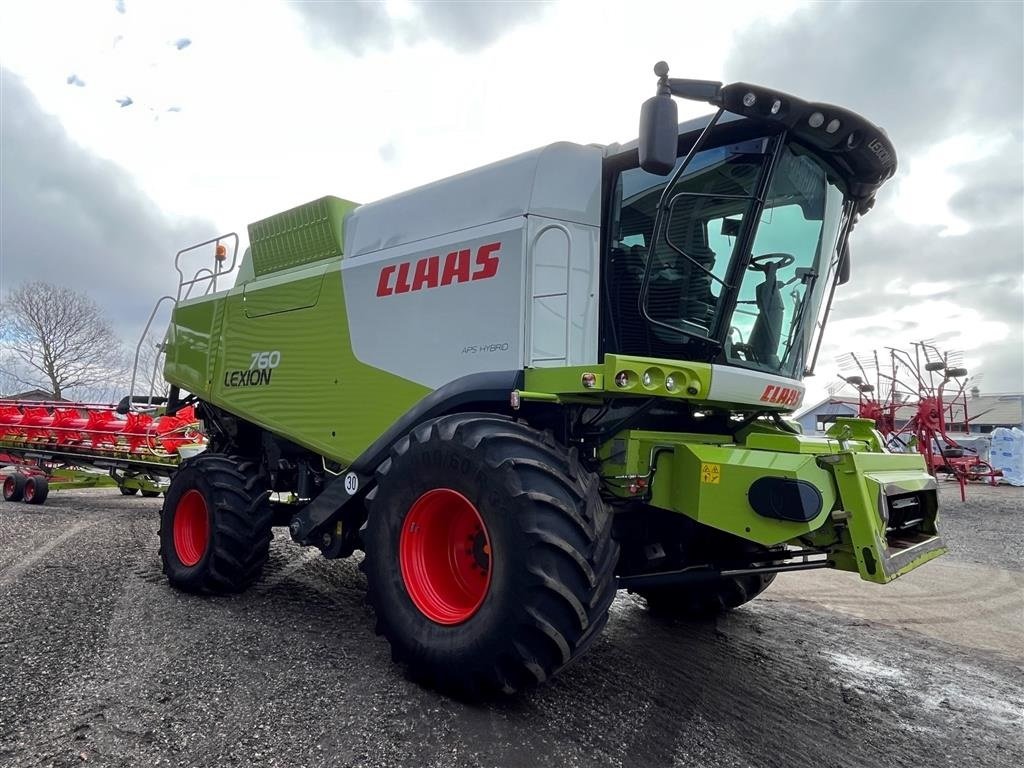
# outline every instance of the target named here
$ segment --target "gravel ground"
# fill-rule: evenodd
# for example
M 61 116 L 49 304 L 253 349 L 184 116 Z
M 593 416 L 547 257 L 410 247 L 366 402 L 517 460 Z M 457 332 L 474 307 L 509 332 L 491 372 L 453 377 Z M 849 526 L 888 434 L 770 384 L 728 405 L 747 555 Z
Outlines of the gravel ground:
M 178 594 L 164 583 L 156 551 L 159 501 L 120 496 L 111 490 L 53 492 L 44 507 L 0 503 L 0 766 L 72 765 L 509 766 L 1024 766 L 1024 491 L 973 485 L 961 505 L 955 484 L 943 484 L 943 529 L 953 553 L 883 588 L 849 575 L 825 571 L 781 576 L 763 598 L 714 622 L 669 624 L 648 615 L 639 599 L 620 594 L 605 632 L 590 653 L 546 687 L 520 698 L 488 706 L 468 706 L 418 688 L 401 677 L 363 604 L 365 582 L 353 561 L 326 561 L 292 544 L 282 529 L 272 544 L 272 559 L 261 583 L 242 596 L 211 599 Z

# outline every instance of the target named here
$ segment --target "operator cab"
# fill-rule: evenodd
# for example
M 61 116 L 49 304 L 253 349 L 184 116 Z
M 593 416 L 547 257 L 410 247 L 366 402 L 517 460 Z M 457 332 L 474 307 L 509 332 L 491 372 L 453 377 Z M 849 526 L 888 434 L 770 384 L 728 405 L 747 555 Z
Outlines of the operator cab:
M 603 248 L 602 352 L 716 363 L 799 379 L 813 368 L 813 354 L 835 286 L 848 270 L 846 241 L 856 217 L 870 208 L 875 190 L 895 171 L 895 153 L 882 131 L 858 116 L 830 105 L 818 105 L 753 86 L 669 80 L 663 67 L 655 108 L 671 105 L 672 145 L 666 151 L 664 114 L 659 136 L 652 126 L 650 103 L 646 104 L 639 145 L 611 151 L 605 161 L 605 240 Z M 672 96 L 693 94 L 696 82 L 698 96 L 720 106 L 715 117 L 677 126 Z

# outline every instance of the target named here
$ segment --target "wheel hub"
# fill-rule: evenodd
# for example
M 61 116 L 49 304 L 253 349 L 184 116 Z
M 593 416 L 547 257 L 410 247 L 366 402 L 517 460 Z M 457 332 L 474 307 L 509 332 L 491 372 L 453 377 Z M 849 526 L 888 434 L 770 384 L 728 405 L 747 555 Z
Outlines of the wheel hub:
M 451 625 L 462 623 L 474 615 L 483 603 L 489 587 L 492 567 L 490 540 L 482 517 L 477 509 L 465 496 L 451 489 L 439 488 L 424 493 L 412 505 L 404 520 L 399 543 L 399 559 L 403 580 L 411 601 L 426 617 L 438 624 Z
M 206 502 L 202 494 L 197 489 L 190 489 L 183 494 L 176 506 L 173 524 L 173 535 L 175 554 L 183 565 L 190 567 L 196 565 L 203 557 L 207 549 L 209 534 L 209 520 Z

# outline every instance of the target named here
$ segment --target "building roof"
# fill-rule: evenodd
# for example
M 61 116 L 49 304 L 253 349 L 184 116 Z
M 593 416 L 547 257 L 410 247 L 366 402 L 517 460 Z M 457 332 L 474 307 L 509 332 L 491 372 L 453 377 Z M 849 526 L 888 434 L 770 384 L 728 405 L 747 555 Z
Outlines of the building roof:
M 23 392 L 4 396 L 0 399 L 9 400 L 16 400 L 39 401 L 50 402 L 55 400 L 53 394 L 39 389 L 34 389 Z
M 973 425 L 1019 425 L 1024 423 L 1024 394 L 993 394 L 967 398 L 967 415 L 969 422 Z M 963 399 L 957 403 L 952 404 L 952 422 L 963 422 Z
M 1021 425 L 1024 421 L 1024 393 L 981 395 L 967 398 L 967 418 L 972 426 Z M 817 413 L 830 414 L 836 411 L 825 406 L 843 404 L 856 409 L 859 401 L 857 397 L 845 396 L 831 396 L 799 412 L 794 417 L 798 419 L 809 413 Z M 945 415 L 948 423 L 962 423 L 964 419 L 964 401 L 961 396 L 955 400 L 947 398 L 949 409 Z M 896 422 L 907 422 L 914 415 L 915 409 L 913 405 L 903 405 L 896 409 Z
M 824 406 L 828 405 L 843 404 L 851 407 L 856 410 L 859 402 L 858 398 L 854 397 L 836 395 L 838 396 L 830 396 L 820 401 L 815 404 L 804 408 L 797 412 L 793 418 L 800 419 L 805 415 L 814 412 L 819 412 Z M 829 410 L 824 412 L 829 413 L 834 412 Z

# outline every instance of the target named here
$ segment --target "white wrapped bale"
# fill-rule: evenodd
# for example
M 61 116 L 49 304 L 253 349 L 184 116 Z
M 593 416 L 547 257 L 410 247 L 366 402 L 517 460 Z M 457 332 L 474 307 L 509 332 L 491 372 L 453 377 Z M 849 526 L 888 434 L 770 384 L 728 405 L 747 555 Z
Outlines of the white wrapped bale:
M 994 469 L 1002 470 L 1002 477 L 1004 481 L 1014 486 L 1024 486 L 1024 431 L 1015 427 L 1011 429 L 999 428 L 993 430 L 991 438 L 990 463 Z

